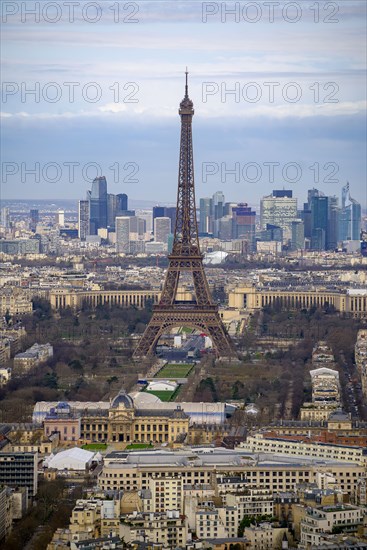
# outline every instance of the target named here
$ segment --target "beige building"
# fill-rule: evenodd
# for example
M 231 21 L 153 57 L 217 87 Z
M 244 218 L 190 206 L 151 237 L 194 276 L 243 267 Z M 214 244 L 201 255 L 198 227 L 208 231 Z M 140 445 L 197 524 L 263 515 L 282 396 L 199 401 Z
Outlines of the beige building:
M 339 372 L 330 368 L 322 367 L 310 371 L 312 387 L 312 402 L 332 402 L 338 404 L 340 403 L 340 391 Z
M 134 443 L 172 444 L 187 434 L 189 430 L 189 417 L 181 408 L 178 403 L 174 409 L 141 409 L 135 408 L 133 399 L 122 390 L 121 390 L 111 403 L 99 402 L 83 404 L 85 408 L 73 409 L 69 403 L 57 403 L 35 421 L 44 423 L 44 431 L 46 435 L 56 432 L 60 432 L 60 439 L 66 441 L 79 441 L 79 443 L 106 442 L 127 444 Z
M 281 544 L 284 534 L 286 535 L 288 529 L 280 527 L 276 527 L 269 523 L 260 523 L 259 525 L 255 526 L 246 527 L 244 531 L 244 536 L 249 540 L 251 549 L 254 550 L 274 550 L 277 548 L 282 548 Z
M 125 542 L 138 541 L 156 543 L 168 548 L 185 547 L 188 537 L 188 527 L 187 518 L 175 510 L 158 513 L 139 513 L 135 512 L 131 514 L 121 516 L 120 533 L 120 537 L 123 537 Z
M 17 316 L 32 313 L 33 307 L 29 291 L 22 289 L 18 287 L 7 287 L 0 289 L 0 315 L 3 316 L 8 312 L 12 316 Z
M 16 354 L 14 358 L 14 369 L 21 372 L 27 372 L 34 367 L 45 361 L 53 355 L 53 347 L 49 343 L 41 345 L 36 342 L 32 347 L 28 348 L 25 352 Z
M 147 301 L 151 301 L 155 304 L 158 303 L 160 296 L 160 291 L 152 290 L 134 290 L 112 291 L 90 290 L 91 291 L 79 290 L 81 291 L 62 288 L 50 291 L 49 296 L 50 303 L 53 310 L 63 309 L 67 307 L 74 309 L 80 309 L 85 304 L 91 307 L 95 307 L 98 305 L 111 305 L 125 307 L 130 307 L 134 306 L 138 308 L 142 308 L 146 305 Z
M 363 329 L 359 330 L 355 347 L 355 359 L 357 367 L 361 380 L 362 391 L 366 400 L 367 397 L 367 330 Z
M 247 480 L 249 487 L 257 487 L 274 492 L 293 490 L 297 484 L 316 482 L 317 473 L 327 472 L 335 478 L 335 482 L 340 489 L 348 492 L 353 496 L 356 492 L 359 479 L 365 476 L 365 466 L 359 465 L 354 462 L 324 460 L 305 457 L 295 462 L 291 456 L 288 462 L 284 456 L 281 462 L 274 459 L 274 454 L 264 454 L 262 460 L 258 460 L 257 454 L 252 455 L 247 451 L 241 454 L 239 450 L 230 452 L 222 449 L 212 449 L 209 453 L 195 450 L 166 451 L 162 454 L 160 450 L 128 453 L 113 452 L 105 456 L 103 468 L 98 479 L 98 483 L 102 490 L 144 490 L 149 489 L 149 481 L 153 475 L 158 476 L 178 477 L 182 479 L 183 485 L 210 485 L 213 481 L 213 472 L 214 464 L 217 479 L 226 476 L 237 476 Z
M 367 465 L 367 450 L 359 447 L 321 443 L 309 443 L 298 441 L 292 441 L 288 439 L 284 440 L 265 437 L 261 434 L 257 434 L 254 436 L 249 436 L 246 441 L 240 444 L 241 448 L 253 453 L 257 453 L 262 452 L 298 456 L 304 456 L 341 461 L 354 462 L 360 465 Z
M 367 318 L 367 291 L 361 294 L 353 289 L 336 291 L 331 291 L 321 288 L 317 290 L 293 289 L 288 290 L 278 289 L 264 288 L 253 286 L 245 286 L 239 285 L 229 291 L 229 307 L 237 309 L 252 312 L 259 310 L 267 306 L 273 307 L 278 306 L 285 309 L 309 309 L 312 307 L 317 307 L 321 308 L 328 305 L 334 306 L 338 312 L 349 314 L 355 317 Z
M 336 504 L 338 505 L 313 508 L 307 508 L 305 515 L 301 522 L 301 527 L 300 531 L 302 548 L 308 548 L 312 545 L 320 545 L 325 534 L 332 533 L 335 528 L 342 530 L 346 528 L 349 533 L 357 530 L 357 526 L 362 524 L 365 511 L 361 508 L 346 504 Z
M 325 421 L 329 419 L 330 415 L 338 409 L 339 404 L 335 402 L 307 402 L 303 404 L 300 410 L 300 421 Z

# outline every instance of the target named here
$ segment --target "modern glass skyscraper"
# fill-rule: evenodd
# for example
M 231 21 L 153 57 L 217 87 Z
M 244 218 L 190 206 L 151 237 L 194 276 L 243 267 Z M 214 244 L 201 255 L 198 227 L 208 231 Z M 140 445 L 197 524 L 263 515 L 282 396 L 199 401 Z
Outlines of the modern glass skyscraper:
M 225 199 L 224 195 L 222 191 L 218 191 L 213 194 L 212 204 L 214 220 L 216 220 L 222 218 L 224 214 L 224 209 Z
M 200 198 L 199 209 L 200 207 L 199 226 L 199 233 L 204 234 L 211 233 L 213 229 L 212 226 L 212 199 L 208 197 Z
M 88 200 L 79 200 L 78 218 L 79 222 L 78 235 L 79 239 L 85 241 L 87 236 L 90 234 L 90 204 Z
M 95 178 L 92 184 L 92 188 L 90 192 L 88 192 L 88 198 L 90 202 L 90 231 L 92 235 L 98 234 L 98 228 L 107 228 L 107 183 L 106 178 L 103 176 Z
M 361 207 L 360 203 L 351 197 L 349 189 L 349 182 L 342 189 L 342 205 L 340 229 L 340 240 L 344 241 L 351 240 L 357 240 L 360 238 L 361 224 Z
M 311 199 L 311 248 L 315 250 L 325 250 L 326 248 L 328 228 L 328 218 L 329 204 L 328 197 L 313 195 Z

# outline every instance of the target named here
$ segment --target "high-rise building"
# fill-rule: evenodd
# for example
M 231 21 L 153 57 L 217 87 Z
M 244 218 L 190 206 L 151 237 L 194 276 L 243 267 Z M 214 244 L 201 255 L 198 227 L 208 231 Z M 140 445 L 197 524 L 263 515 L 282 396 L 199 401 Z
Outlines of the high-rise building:
M 215 233 L 218 238 L 222 240 L 231 240 L 233 235 L 232 236 L 233 228 L 233 215 L 225 215 L 219 219 L 214 221 L 215 229 Z
M 128 210 L 128 198 L 127 194 L 123 193 L 124 194 L 120 194 L 116 195 L 117 199 L 117 212 L 123 212 Z
M 304 223 L 302 219 L 299 219 L 292 221 L 291 228 L 292 226 L 292 231 L 291 246 L 292 250 L 303 250 L 305 247 L 305 240 Z
M 37 209 L 31 209 L 30 212 L 30 230 L 32 231 L 36 231 L 36 227 L 39 222 L 39 210 Z
M 334 250 L 338 247 L 338 243 L 340 234 L 340 226 L 341 210 L 338 203 L 338 198 L 335 196 L 329 196 L 328 199 L 328 222 L 327 235 L 326 248 L 329 250 Z
M 165 217 L 166 217 L 170 218 L 171 222 L 171 230 L 174 231 L 176 219 L 176 206 L 172 207 L 166 207 L 165 212 Z
M 233 207 L 232 212 L 232 238 L 238 238 L 246 240 L 250 243 L 251 247 L 255 247 L 256 212 L 249 207 L 247 203 L 240 203 L 235 207 Z
M 351 215 L 351 240 L 357 240 L 360 234 L 362 223 L 361 204 L 354 199 L 349 195 Z
M 10 225 L 10 211 L 8 207 L 3 207 L 2 209 L 1 207 L 0 218 L 0 225 L 5 229 L 9 229 Z
M 116 195 L 108 193 L 107 196 L 107 226 L 113 228 L 115 225 L 115 218 L 117 214 L 117 204 L 118 200 Z
M 153 233 L 155 230 L 155 219 L 158 217 L 165 217 L 166 213 L 166 207 L 160 206 L 154 206 L 153 209 Z
M 329 202 L 328 197 L 314 194 L 311 198 L 311 248 L 315 250 L 325 250 L 328 240 L 328 224 Z
M 154 234 L 154 238 L 156 242 L 162 242 L 167 245 L 168 241 L 168 237 L 171 232 L 171 222 L 170 218 L 166 217 L 156 217 L 155 220 Z
M 361 204 L 351 197 L 350 193 L 349 182 L 342 189 L 342 203 L 340 227 L 340 240 L 344 241 L 351 240 L 358 240 L 360 237 L 360 233 L 362 224 L 361 209 Z
M 95 178 L 92 184 L 92 189 L 88 193 L 88 198 L 90 202 L 90 235 L 98 235 L 98 229 L 107 227 L 107 183 L 106 178 L 103 176 Z
M 78 210 L 78 236 L 80 240 L 85 241 L 87 237 L 90 233 L 90 202 L 87 200 L 80 200 Z
M 293 194 L 292 190 L 288 190 L 282 189 L 284 190 L 273 190 L 273 196 L 276 198 L 292 198 L 293 196 Z
M 130 217 L 126 216 L 117 216 L 115 220 L 116 240 L 116 249 L 117 253 L 123 253 L 127 254 L 131 251 L 129 250 L 130 232 Z
M 282 243 L 283 241 L 283 230 L 281 227 L 270 224 L 267 224 L 265 229 L 263 229 L 258 233 L 257 240 L 264 241 L 276 241 Z
M 212 233 L 213 229 L 212 224 L 212 208 L 213 202 L 211 198 L 207 197 L 200 199 L 200 208 L 199 213 L 200 211 L 199 224 L 199 233 L 203 235 L 205 234 Z
M 145 222 L 146 228 L 146 232 L 151 233 L 152 231 L 153 222 L 152 217 L 152 211 L 139 211 L 138 216 L 139 218 L 144 220 Z
M 62 209 L 58 209 L 57 213 L 56 214 L 56 224 L 60 226 L 60 227 L 64 227 L 65 225 L 65 211 Z
M 302 220 L 304 224 L 304 237 L 310 240 L 311 238 L 312 228 L 312 224 L 311 207 L 308 203 L 304 203 L 304 207 L 300 214 Z
M 12 487 L 26 487 L 28 490 L 28 495 L 30 498 L 36 496 L 38 488 L 38 473 L 37 469 L 38 465 L 38 452 L 2 452 L 0 456 L 0 479 L 2 485 Z
M 225 197 L 222 191 L 218 191 L 213 194 L 212 203 L 214 221 L 215 220 L 222 218 L 224 214 Z
M 291 239 L 291 225 L 292 221 L 298 218 L 297 209 L 297 198 L 293 198 L 291 190 L 274 190 L 272 195 L 263 197 L 260 202 L 260 224 L 262 229 L 265 229 L 267 224 L 281 227 L 283 231 L 283 238 L 285 242 Z

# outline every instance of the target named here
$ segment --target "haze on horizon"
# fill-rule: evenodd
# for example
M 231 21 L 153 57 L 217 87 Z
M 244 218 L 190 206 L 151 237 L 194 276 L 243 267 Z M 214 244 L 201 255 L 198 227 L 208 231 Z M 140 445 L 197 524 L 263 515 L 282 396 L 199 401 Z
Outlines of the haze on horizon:
M 306 198 L 308 188 L 317 187 L 326 194 L 340 196 L 341 187 L 349 180 L 352 196 L 366 208 L 366 127 L 365 32 L 366 2 L 357 0 L 338 1 L 337 23 L 326 23 L 321 9 L 319 24 L 314 22 L 313 2 L 302 2 L 302 18 L 292 24 L 282 18 L 285 1 L 275 11 L 275 21 L 270 23 L 264 11 L 260 21 L 252 23 L 228 17 L 221 23 L 221 14 L 208 15 L 203 23 L 203 2 L 181 0 L 169 3 L 146 1 L 134 2 L 139 11 L 131 16 L 136 22 L 114 21 L 113 2 L 101 2 L 102 18 L 94 24 L 84 20 L 79 13 L 72 24 L 65 14 L 58 23 L 26 21 L 22 24 L 19 14 L 9 16 L 3 25 L 2 46 L 3 82 L 17 84 L 19 92 L 2 95 L 2 162 L 19 166 L 19 173 L 2 178 L 0 199 L 83 198 L 90 184 L 83 176 L 82 167 L 95 162 L 107 178 L 110 193 L 126 192 L 131 199 L 174 203 L 176 197 L 180 123 L 177 110 L 184 91 L 184 70 L 187 65 L 190 72 L 189 93 L 196 107 L 193 124 L 196 186 L 196 197 L 209 196 L 221 188 L 227 200 L 255 203 L 275 188 L 292 188 L 302 205 Z M 21 162 L 30 170 L 38 162 L 41 168 L 55 162 L 63 168 L 60 180 L 54 183 L 41 178 L 37 184 L 32 175 L 22 173 Z M 283 179 L 281 170 L 289 163 L 297 163 L 303 176 L 294 184 Z M 249 163 L 261 166 L 263 176 L 256 184 L 243 177 L 243 168 Z M 87 101 L 80 90 L 94 82 L 103 93 L 97 102 Z M 49 83 L 55 83 L 63 94 L 57 102 L 45 101 L 43 91 L 52 92 Z M 36 102 L 29 94 L 22 98 L 22 83 L 31 88 L 39 83 L 40 101 Z M 282 91 L 287 90 L 291 96 L 296 89 L 289 84 L 295 82 L 302 96 L 295 102 L 285 100 Z M 269 163 L 276 163 L 273 181 L 269 181 Z M 74 181 L 70 181 L 70 163 L 75 163 Z M 76 83 L 74 101 L 69 96 L 70 86 Z M 257 89 L 262 93 L 259 101 L 251 101 Z M 241 95 L 220 92 L 233 90 L 240 88 Z M 240 178 L 229 172 L 240 166 Z M 270 86 L 274 90 L 274 101 L 269 101 Z M 315 166 L 319 166 L 319 181 L 316 181 Z M 338 166 L 335 175 L 329 165 Z M 250 167 L 250 180 L 255 174 Z M 94 178 L 92 168 L 87 175 Z M 328 96 L 337 101 L 327 102 Z

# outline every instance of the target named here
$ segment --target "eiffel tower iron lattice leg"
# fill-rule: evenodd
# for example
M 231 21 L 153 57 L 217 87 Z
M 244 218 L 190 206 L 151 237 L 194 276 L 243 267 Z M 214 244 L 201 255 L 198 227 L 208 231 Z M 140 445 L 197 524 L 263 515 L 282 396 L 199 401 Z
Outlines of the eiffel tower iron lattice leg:
M 134 353 L 134 357 L 138 358 L 147 356 L 153 353 L 160 337 L 165 331 L 174 327 L 187 326 L 201 330 L 210 336 L 217 356 L 222 357 L 234 357 L 236 353 L 232 342 L 223 324 L 218 311 L 218 306 L 213 302 L 203 267 L 203 256 L 200 251 L 196 213 L 192 140 L 192 118 L 194 114 L 193 104 L 188 95 L 187 71 L 186 73 L 185 97 L 180 104 L 179 113 L 181 117 L 181 134 L 179 168 L 175 231 L 172 253 L 168 256 L 169 264 L 159 304 L 154 307 L 152 317 Z M 176 300 L 180 276 L 183 271 L 191 274 L 194 290 L 194 300 L 189 302 L 180 302 Z

